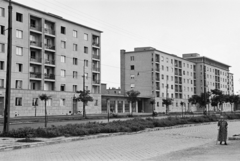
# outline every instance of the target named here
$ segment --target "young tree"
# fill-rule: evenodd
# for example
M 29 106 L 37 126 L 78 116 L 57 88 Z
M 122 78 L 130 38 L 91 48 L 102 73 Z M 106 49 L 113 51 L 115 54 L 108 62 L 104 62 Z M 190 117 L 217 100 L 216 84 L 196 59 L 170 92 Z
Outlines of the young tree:
M 166 114 L 170 113 L 169 112 L 169 105 L 171 105 L 173 101 L 173 99 L 171 98 L 165 98 L 167 99 L 162 99 L 162 104 L 165 105 L 166 105 Z
M 138 99 L 137 97 L 141 94 L 140 93 L 139 91 L 131 90 L 126 92 L 128 101 L 131 103 L 131 107 L 130 112 L 131 110 L 131 115 L 133 115 L 133 112 L 132 107 L 133 103 L 134 103 L 139 100 Z
M 79 96 L 76 98 L 78 102 L 79 101 L 83 102 L 83 118 L 86 118 L 86 113 L 85 106 L 86 106 L 88 102 L 92 102 L 93 100 L 93 99 L 90 95 L 90 91 L 88 90 L 82 90 L 84 91 L 81 90 L 76 92 L 79 93 Z
M 40 100 L 44 101 L 45 107 L 45 129 L 47 126 L 47 113 L 46 104 L 47 100 L 51 99 L 51 96 L 50 95 L 42 94 L 40 95 L 39 96 Z
M 150 103 L 152 106 L 152 115 L 154 119 L 155 114 L 154 109 L 154 107 L 153 107 L 155 103 L 155 99 L 153 98 L 150 99 Z
M 205 92 L 207 93 L 201 93 L 201 94 L 200 96 L 196 95 L 191 95 L 193 96 L 189 98 L 188 101 L 189 103 L 197 105 L 195 104 L 198 104 L 202 109 L 203 107 L 203 113 L 206 109 L 205 108 L 206 105 L 210 103 L 209 96 L 210 98 L 210 92 Z
M 218 89 L 213 89 L 215 90 L 211 90 L 211 92 L 213 96 L 211 100 L 211 102 L 214 102 L 210 104 L 215 105 L 214 107 L 218 106 L 218 104 L 221 109 L 221 113 L 223 111 L 223 107 L 222 106 L 225 101 L 226 103 L 226 97 L 222 92 L 222 91 Z
M 240 103 L 240 99 L 239 95 L 234 95 L 234 97 L 233 101 L 235 106 L 236 106 Z M 235 109 L 234 110 L 235 112 Z

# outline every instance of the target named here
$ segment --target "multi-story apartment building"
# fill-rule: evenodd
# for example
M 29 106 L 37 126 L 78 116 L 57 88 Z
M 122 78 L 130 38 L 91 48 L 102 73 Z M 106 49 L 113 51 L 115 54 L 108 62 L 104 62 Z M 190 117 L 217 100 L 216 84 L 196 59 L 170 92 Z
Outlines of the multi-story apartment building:
M 199 95 L 202 93 L 210 91 L 213 89 L 219 89 L 225 94 L 233 94 L 233 74 L 229 73 L 229 68 L 230 66 L 212 59 L 206 57 L 202 57 L 198 54 L 183 54 L 182 58 L 175 55 L 163 52 L 151 47 L 144 47 L 140 48 L 135 48 L 134 51 L 126 52 L 125 50 L 121 50 L 121 89 L 123 94 L 127 91 L 132 89 L 140 91 L 141 97 L 154 98 L 156 102 L 155 107 L 156 112 L 165 112 L 166 108 L 162 103 L 162 99 L 169 98 L 174 98 L 173 104 L 170 107 L 170 111 L 181 111 L 182 109 L 180 105 L 181 101 L 185 103 L 184 108 L 191 111 L 202 110 L 194 106 L 189 105 L 188 98 L 195 94 Z M 230 110 L 230 104 L 224 104 L 224 110 Z
M 194 53 L 195 54 L 183 54 L 183 58 L 196 63 L 196 85 L 197 83 L 196 94 L 198 94 L 203 93 L 205 89 L 205 91 L 210 91 L 213 89 L 217 89 L 221 90 L 225 94 L 233 94 L 233 74 L 229 73 L 229 68 L 230 66 L 212 59 L 206 57 L 202 57 L 198 54 Z
M 182 111 L 180 104 L 182 102 L 187 103 L 188 98 L 194 94 L 194 67 L 195 63 L 184 59 L 175 55 L 166 53 L 155 49 L 151 47 L 143 47 L 141 48 L 135 48 L 134 51 L 126 52 L 125 50 L 121 50 L 121 89 L 123 94 L 127 91 L 132 89 L 137 90 L 141 93 L 139 97 L 155 98 L 155 112 L 165 112 L 166 108 L 162 103 L 162 98 L 173 98 L 174 102 L 172 106 L 170 106 L 170 111 Z M 152 111 L 149 109 L 144 109 L 147 111 Z
M 34 115 L 35 111 L 34 103 L 40 94 L 45 93 L 53 97 L 47 102 L 48 108 L 48 114 L 53 115 L 68 115 L 82 111 L 82 103 L 78 103 L 75 99 L 77 90 L 83 90 L 83 75 L 85 75 L 85 89 L 91 91 L 94 101 L 88 103 L 87 113 L 101 113 L 101 101 L 100 84 L 101 72 L 100 68 L 101 60 L 101 31 L 76 23 L 53 14 L 44 12 L 15 2 L 13 2 L 12 31 L 13 34 L 12 39 L 12 69 L 11 73 L 12 77 L 11 86 L 11 116 L 27 116 Z M 0 1 L 0 24 L 1 28 L 0 41 L 0 94 L 0 109 L 3 111 L 6 79 L 7 37 L 8 19 L 8 1 Z M 38 100 L 37 115 L 43 115 L 44 113 L 42 101 Z
M 229 72 L 230 65 L 225 64 L 217 61 L 200 55 L 196 53 L 193 54 L 183 54 L 183 58 L 196 63 L 195 67 L 196 73 L 196 85 L 197 83 L 196 90 L 196 94 L 200 95 L 200 94 L 205 92 L 209 92 L 214 89 L 218 89 L 222 91 L 224 95 L 225 94 L 230 94 L 228 95 L 234 94 L 233 79 L 233 74 Z M 223 110 L 230 110 L 231 105 L 228 103 L 224 103 L 223 108 L 224 106 Z M 212 108 L 210 105 L 209 107 L 210 111 Z

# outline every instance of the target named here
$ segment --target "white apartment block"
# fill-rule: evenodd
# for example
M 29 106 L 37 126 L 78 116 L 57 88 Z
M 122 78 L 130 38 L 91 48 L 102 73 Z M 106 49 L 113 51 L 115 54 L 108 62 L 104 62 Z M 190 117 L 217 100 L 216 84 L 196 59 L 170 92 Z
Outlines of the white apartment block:
M 12 69 L 11 73 L 12 77 L 11 86 L 11 109 L 10 116 L 33 116 L 35 112 L 34 102 L 39 95 L 44 93 L 53 97 L 48 102 L 48 115 L 71 115 L 82 111 L 82 103 L 74 100 L 76 96 L 76 91 L 83 89 L 83 76 L 85 73 L 85 89 L 90 90 L 95 101 L 89 102 L 85 112 L 90 113 L 101 113 L 101 98 L 100 85 L 101 71 L 100 67 L 101 63 L 101 31 L 83 25 L 63 18 L 59 16 L 41 11 L 15 2 L 13 2 L 12 31 L 12 38 L 13 42 L 12 49 Z M 1 28 L 0 41 L 0 114 L 2 114 L 4 107 L 4 102 L 6 82 L 7 34 L 8 22 L 8 1 L 0 1 L 0 30 Z M 37 115 L 44 115 L 44 106 L 42 101 L 38 100 Z

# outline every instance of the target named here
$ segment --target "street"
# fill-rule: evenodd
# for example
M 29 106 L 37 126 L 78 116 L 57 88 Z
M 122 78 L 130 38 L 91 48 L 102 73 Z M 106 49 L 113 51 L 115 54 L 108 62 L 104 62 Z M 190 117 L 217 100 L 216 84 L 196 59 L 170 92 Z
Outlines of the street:
M 145 160 L 166 160 L 170 159 L 170 156 L 179 156 L 177 157 L 172 157 L 172 160 L 185 160 L 185 157 L 189 156 L 194 157 L 196 153 L 196 149 L 200 150 L 202 155 L 207 152 L 206 148 L 217 149 L 223 150 L 225 151 L 233 145 L 234 145 L 234 141 L 229 141 L 229 146 L 224 146 L 216 145 L 217 129 L 216 123 L 213 124 L 180 128 L 134 134 L 132 135 L 125 135 L 110 137 L 89 140 L 85 140 L 39 147 L 10 151 L 0 152 L 0 160 L 9 161 L 55 161 L 80 161 L 78 160 L 87 161 L 108 161 L 117 160 L 122 161 Z M 235 134 L 240 134 L 240 121 L 236 122 L 229 122 L 229 131 L 228 136 L 231 136 Z M 220 160 L 218 153 L 215 153 L 212 160 Z M 187 151 L 192 151 L 191 155 L 188 155 Z M 238 149 L 234 148 L 235 152 Z

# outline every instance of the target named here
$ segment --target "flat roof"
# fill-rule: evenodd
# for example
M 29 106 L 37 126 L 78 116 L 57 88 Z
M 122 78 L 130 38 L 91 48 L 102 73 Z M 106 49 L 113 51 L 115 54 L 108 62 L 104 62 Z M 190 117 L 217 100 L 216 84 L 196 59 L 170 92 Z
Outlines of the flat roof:
M 201 59 L 205 58 L 216 62 L 220 64 L 224 65 L 228 67 L 232 67 L 231 66 L 218 61 L 207 57 L 205 56 L 199 56 L 201 57 L 196 57 L 186 58 L 189 59 Z
M 167 55 L 181 59 L 189 62 L 193 63 L 195 62 L 190 61 L 187 59 L 185 59 L 174 54 L 167 53 L 156 49 L 155 48 L 147 50 L 133 51 L 128 51 L 124 53 L 131 53 L 142 52 L 153 51 L 157 51 Z M 148 48 L 153 48 L 151 47 L 145 47 Z M 142 48 L 144 48 L 143 46 Z
M 55 15 L 55 14 L 42 11 L 28 6 L 22 4 L 14 1 L 12 1 L 12 4 L 18 5 L 32 10 L 36 11 L 49 16 L 60 19 L 61 20 L 66 21 L 70 23 L 76 24 L 76 25 L 90 29 L 98 32 L 103 33 L 103 31 L 98 30 L 84 25 L 77 23 L 73 21 L 71 21 L 67 19 L 62 18 L 61 16 Z M 8 0 L 4 0 L 5 2 L 9 2 Z

